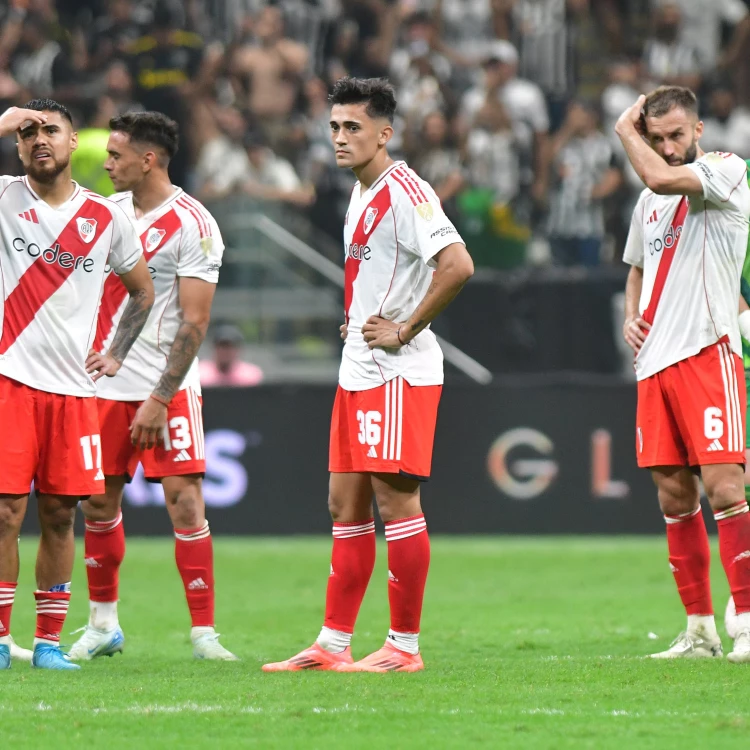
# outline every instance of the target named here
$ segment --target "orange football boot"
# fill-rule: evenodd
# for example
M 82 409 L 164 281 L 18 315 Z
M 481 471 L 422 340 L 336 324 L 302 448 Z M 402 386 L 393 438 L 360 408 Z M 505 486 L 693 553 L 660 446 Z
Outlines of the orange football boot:
M 349 665 L 343 665 L 339 671 L 352 672 L 372 672 L 376 673 L 395 672 L 416 672 L 424 669 L 424 664 L 420 654 L 413 655 L 400 650 L 387 641 L 382 648 L 366 657 Z
M 341 652 L 334 654 L 325 650 L 316 643 L 287 660 L 275 663 L 264 664 L 261 671 L 271 672 L 313 670 L 322 671 L 342 671 L 342 667 L 353 664 L 350 646 Z

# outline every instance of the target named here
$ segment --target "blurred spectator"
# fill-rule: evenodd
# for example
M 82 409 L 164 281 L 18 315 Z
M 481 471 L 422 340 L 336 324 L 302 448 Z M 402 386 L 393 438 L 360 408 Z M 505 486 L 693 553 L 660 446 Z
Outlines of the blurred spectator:
M 128 112 L 143 111 L 143 107 L 140 102 L 135 100 L 133 94 L 133 83 L 132 78 L 125 63 L 116 59 L 107 68 L 104 78 L 104 90 L 97 102 L 96 110 L 90 121 L 91 127 L 108 128 L 110 119 Z
M 571 103 L 562 127 L 552 141 L 551 152 L 553 182 L 550 193 L 549 231 L 554 259 L 561 265 L 598 265 L 601 245 L 605 230 L 603 202 L 620 187 L 622 176 L 616 165 L 612 146 L 608 139 L 599 129 L 599 116 L 595 105 L 581 101 Z
M 529 190 L 536 200 L 541 201 L 546 196 L 547 184 L 545 157 L 548 143 L 549 117 L 543 94 L 536 84 L 516 77 L 518 58 L 517 50 L 508 41 L 495 41 L 483 63 L 484 83 L 465 94 L 461 106 L 462 129 L 465 133 L 471 128 L 479 112 L 487 103 L 500 102 L 512 128 L 512 141 L 517 149 L 520 174 L 520 184 Z
M 201 387 L 233 386 L 238 387 L 259 385 L 263 379 L 263 372 L 258 366 L 241 360 L 241 348 L 244 341 L 244 337 L 240 329 L 233 325 L 225 324 L 217 326 L 213 338 L 214 351 L 212 360 L 199 360 L 199 368 Z
M 87 44 L 89 59 L 89 66 L 91 70 L 102 70 L 117 56 L 123 58 L 127 56 L 129 47 L 142 35 L 144 24 L 148 17 L 144 12 L 138 13 L 133 0 L 106 0 L 106 12 L 91 25 L 87 37 Z
M 640 60 L 623 56 L 615 59 L 610 64 L 608 73 L 609 79 L 609 84 L 602 93 L 601 99 L 604 133 L 608 135 L 616 149 L 621 150 L 621 143 L 614 130 L 615 125 L 622 112 L 634 103 L 642 92 L 640 81 Z
M 681 22 L 681 12 L 676 0 L 668 0 L 660 5 L 654 13 L 653 35 L 646 40 L 643 57 L 645 77 L 649 80 L 648 87 L 653 88 L 660 84 L 684 86 L 697 90 L 701 81 L 701 71 L 698 50 L 691 41 L 682 40 L 680 36 Z
M 710 88 L 708 95 L 708 113 L 704 120 L 704 131 L 700 140 L 701 147 L 705 152 L 716 151 L 723 151 L 735 153 L 743 158 L 750 158 L 750 111 L 744 107 L 737 106 L 735 96 L 731 86 L 724 82 L 720 82 Z

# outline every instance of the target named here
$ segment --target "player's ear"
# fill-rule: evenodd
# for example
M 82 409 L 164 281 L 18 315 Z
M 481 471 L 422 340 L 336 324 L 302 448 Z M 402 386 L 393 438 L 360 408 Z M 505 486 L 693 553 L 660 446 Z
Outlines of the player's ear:
M 77 131 L 72 131 L 71 134 L 71 150 L 73 151 L 77 150 L 78 146 L 78 135 Z
M 146 151 L 143 157 L 143 161 L 142 168 L 144 173 L 150 172 L 158 163 L 158 158 L 156 154 L 152 151 Z
M 388 124 L 381 131 L 379 135 L 379 145 L 382 147 L 386 145 L 391 139 L 394 133 L 392 125 Z
M 702 120 L 700 120 L 696 123 L 695 130 L 695 140 L 699 139 L 702 135 L 704 128 L 704 124 Z

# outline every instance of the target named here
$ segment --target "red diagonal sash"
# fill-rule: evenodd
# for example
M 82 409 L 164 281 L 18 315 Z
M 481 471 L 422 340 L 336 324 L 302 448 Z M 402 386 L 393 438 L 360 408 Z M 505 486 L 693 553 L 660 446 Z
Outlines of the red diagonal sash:
M 107 207 L 95 201 L 87 199 L 57 238 L 48 246 L 53 249 L 59 245 L 55 261 L 49 264 L 42 253 L 23 274 L 4 302 L 4 314 L 2 334 L 0 338 L 0 354 L 5 354 L 34 318 L 39 310 L 72 274 L 79 259 L 86 258 L 112 220 L 112 215 Z M 78 225 L 78 219 L 92 219 L 96 221 L 95 235 L 88 243 L 83 240 Z M 73 262 L 66 257 L 64 266 L 59 260 L 64 253 L 73 256 Z M 79 268 L 80 274 L 85 272 Z

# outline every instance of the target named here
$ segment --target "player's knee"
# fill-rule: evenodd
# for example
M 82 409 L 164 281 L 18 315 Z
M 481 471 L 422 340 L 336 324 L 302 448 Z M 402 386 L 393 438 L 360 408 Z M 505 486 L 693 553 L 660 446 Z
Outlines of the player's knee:
M 10 536 L 17 537 L 20 530 L 23 519 L 24 511 L 24 504 L 13 500 L 0 501 L 0 536 Z
M 75 506 L 69 506 L 62 503 L 39 508 L 39 519 L 43 532 L 52 533 L 58 535 L 64 535 L 72 532 L 75 514 Z
M 181 529 L 189 529 L 196 528 L 205 522 L 205 505 L 201 490 L 199 486 L 191 484 L 167 493 L 165 498 L 174 527 Z
M 661 510 L 665 515 L 676 516 L 692 512 L 699 505 L 700 499 L 697 492 L 691 488 L 687 488 L 682 485 L 676 484 L 668 484 L 659 487 L 658 492 L 659 505 Z
M 744 483 L 730 478 L 718 481 L 706 489 L 710 505 L 714 511 L 725 509 L 742 501 L 745 497 L 745 490 Z
M 346 512 L 346 504 L 342 498 L 329 493 L 328 500 L 328 510 L 333 522 L 339 522 Z
M 119 511 L 119 503 L 116 498 L 112 498 L 106 495 L 95 495 L 81 502 L 81 508 L 86 519 L 98 522 L 104 522 L 114 520 Z

